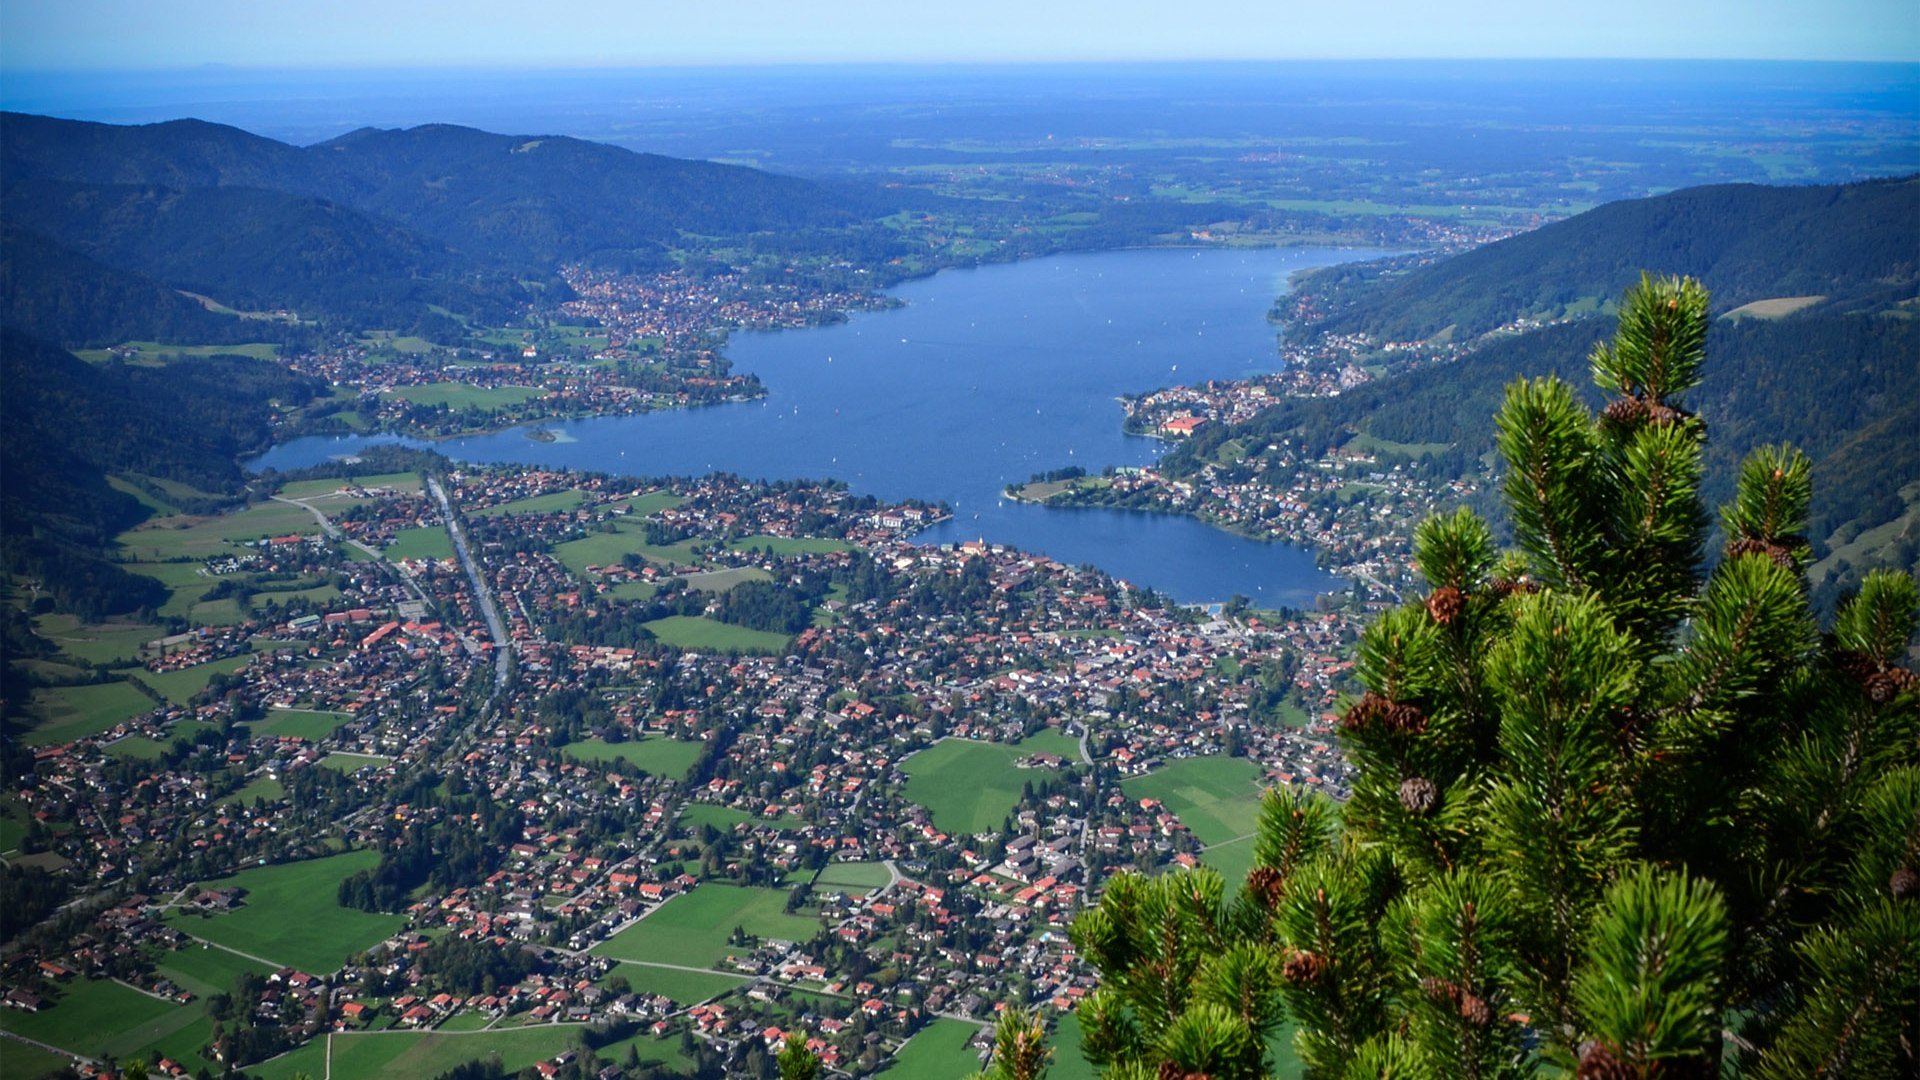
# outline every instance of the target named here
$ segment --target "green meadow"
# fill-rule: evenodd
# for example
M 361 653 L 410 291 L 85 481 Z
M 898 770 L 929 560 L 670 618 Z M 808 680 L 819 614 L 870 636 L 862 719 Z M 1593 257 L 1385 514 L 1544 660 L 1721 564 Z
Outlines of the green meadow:
M 348 954 L 362 951 L 388 937 L 405 923 L 404 916 L 368 913 L 341 906 L 335 901 L 339 883 L 351 874 L 376 866 L 379 856 L 372 850 L 359 850 L 325 858 L 253 868 L 227 878 L 198 883 L 203 888 L 240 887 L 246 889 L 245 903 L 237 910 L 211 916 L 170 913 L 166 923 L 186 933 L 244 953 L 315 974 L 337 971 Z
M 1072 761 L 1078 761 L 1078 742 L 1054 731 L 1044 731 L 1016 745 L 978 742 L 955 738 L 945 739 L 907 758 L 900 767 L 910 776 L 902 792 L 905 798 L 929 809 L 938 828 L 951 834 L 970 834 L 997 828 L 1017 803 L 1026 783 L 1058 774 L 1045 770 L 1016 769 L 1015 762 L 1036 752 L 1052 753 Z
M 728 937 L 737 925 L 760 937 L 805 942 L 820 931 L 817 920 L 785 913 L 786 890 L 705 882 L 689 892 L 673 898 L 618 935 L 591 950 L 617 960 L 644 961 L 695 967 L 713 967 L 730 955 L 741 955 L 750 950 L 728 944 Z

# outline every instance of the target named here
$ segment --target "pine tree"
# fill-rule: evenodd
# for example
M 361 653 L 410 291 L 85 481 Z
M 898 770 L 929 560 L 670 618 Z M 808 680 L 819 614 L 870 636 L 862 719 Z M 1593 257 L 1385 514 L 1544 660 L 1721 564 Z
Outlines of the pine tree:
M 1429 592 L 1369 624 L 1354 660 L 1366 692 L 1343 712 L 1342 739 L 1358 774 L 1338 822 L 1325 800 L 1277 788 L 1263 802 L 1255 869 L 1232 895 L 1212 870 L 1118 877 L 1073 928 L 1073 942 L 1102 978 L 1080 1009 L 1084 1053 L 1111 1077 L 1251 1078 L 1267 1075 L 1266 1040 L 1290 1017 L 1297 1051 L 1313 1077 L 1515 1077 L 1562 1070 L 1590 1080 L 1638 1077 L 1869 1077 L 1915 1075 L 1920 1029 L 1920 680 L 1902 666 L 1920 609 L 1920 586 L 1900 573 L 1871 574 L 1822 635 L 1807 599 L 1809 464 L 1796 450 L 1769 446 L 1750 456 L 1718 524 L 1725 548 L 1703 574 L 1708 519 L 1697 495 L 1706 425 L 1684 407 L 1705 358 L 1708 296 L 1696 281 L 1645 276 L 1624 298 L 1616 336 L 1590 357 L 1595 381 L 1613 399 L 1596 418 L 1555 378 L 1515 381 L 1496 422 L 1516 551 L 1499 552 L 1490 527 L 1466 510 L 1429 519 L 1416 530 L 1415 555 Z

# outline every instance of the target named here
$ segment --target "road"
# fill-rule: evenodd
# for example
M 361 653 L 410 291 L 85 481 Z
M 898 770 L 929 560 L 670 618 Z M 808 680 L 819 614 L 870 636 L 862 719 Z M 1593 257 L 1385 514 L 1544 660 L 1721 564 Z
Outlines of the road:
M 498 613 L 491 591 L 471 554 L 464 529 L 452 509 L 449 498 L 436 477 L 428 477 L 426 483 L 431 494 L 439 506 L 457 558 L 467 575 L 494 645 L 496 661 L 495 686 L 490 702 L 503 692 L 511 680 L 514 664 L 512 647 L 503 622 Z
M 358 540 L 347 537 L 320 509 L 304 501 L 273 495 L 272 500 L 303 508 L 313 515 L 327 537 L 334 541 L 348 545 L 366 554 L 370 559 L 387 568 L 398 577 L 407 588 L 423 603 L 430 603 L 425 593 L 413 578 L 387 561 L 381 553 Z

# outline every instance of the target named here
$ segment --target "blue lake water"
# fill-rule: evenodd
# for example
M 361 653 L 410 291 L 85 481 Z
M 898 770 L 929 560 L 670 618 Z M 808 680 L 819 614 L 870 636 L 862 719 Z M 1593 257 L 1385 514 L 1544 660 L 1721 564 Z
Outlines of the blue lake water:
M 643 475 L 703 474 L 717 469 L 755 478 L 839 478 L 862 495 L 947 501 L 956 518 L 919 537 L 930 544 L 983 537 L 1074 563 L 1092 563 L 1120 578 L 1189 602 L 1224 600 L 1237 592 L 1264 604 L 1302 606 L 1343 583 L 1317 568 L 1306 549 L 1239 538 L 1188 518 L 1116 511 L 1051 509 L 1003 499 L 1002 488 L 1044 470 L 1076 464 L 1095 474 L 1108 465 L 1148 464 L 1166 449 L 1160 441 L 1123 435 L 1117 395 L 1169 385 L 1272 371 L 1279 365 L 1274 329 L 1264 316 L 1295 270 L 1365 257 L 1375 253 L 1322 249 L 1244 251 L 1153 249 L 1070 255 L 940 274 L 895 288 L 904 308 L 855 315 L 845 325 L 734 335 L 727 351 L 737 370 L 757 373 L 769 391 L 762 402 L 545 425 L 559 440 L 538 442 L 519 430 L 436 443 L 435 448 L 455 459 L 480 463 L 513 462 Z M 279 446 L 252 463 L 255 468 L 296 469 L 385 439 L 313 437 Z

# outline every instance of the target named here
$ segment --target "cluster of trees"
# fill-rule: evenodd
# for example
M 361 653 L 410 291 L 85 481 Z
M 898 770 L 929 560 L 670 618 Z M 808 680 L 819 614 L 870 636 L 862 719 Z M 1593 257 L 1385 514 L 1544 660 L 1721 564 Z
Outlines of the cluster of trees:
M 1415 551 L 1431 592 L 1376 619 L 1363 634 L 1354 665 L 1366 692 L 1345 711 L 1342 736 L 1358 772 L 1345 809 L 1278 788 L 1262 804 L 1254 868 L 1236 891 L 1211 870 L 1116 878 L 1071 934 L 1102 980 L 1079 1008 L 1084 1051 L 1113 1078 L 1266 1076 L 1266 1040 L 1291 1018 L 1297 1052 L 1315 1076 L 1521 1077 L 1556 1068 L 1590 1080 L 1740 1073 L 1768 1077 L 1913 1075 L 1920 1030 L 1920 681 L 1903 663 L 1920 613 L 1920 585 L 1903 573 L 1872 574 L 1821 634 L 1805 589 L 1811 467 L 1797 451 L 1773 446 L 1750 455 L 1720 516 L 1721 560 L 1702 580 L 1704 428 L 1685 407 L 1705 355 L 1708 296 L 1695 282 L 1660 278 L 1628 292 L 1615 341 L 1592 354 L 1593 377 L 1612 399 L 1597 418 L 1556 378 L 1513 383 L 1496 423 L 1517 550 L 1501 553 L 1486 522 L 1465 510 L 1423 524 Z
M 441 891 L 475 884 L 498 867 L 508 848 L 520 839 L 521 822 L 515 813 L 502 809 L 484 796 L 447 799 L 446 812 L 433 821 L 412 823 L 399 835 L 382 842 L 380 862 L 372 869 L 360 871 L 341 880 L 336 896 L 340 905 L 366 911 L 403 911 L 413 890 L 428 884 Z
M 431 942 L 428 947 L 416 956 L 420 972 L 433 978 L 445 991 L 462 996 L 493 994 L 503 987 L 510 987 L 540 969 L 540 960 L 532 951 L 516 946 L 497 948 L 488 941 L 467 939 L 448 934 Z

